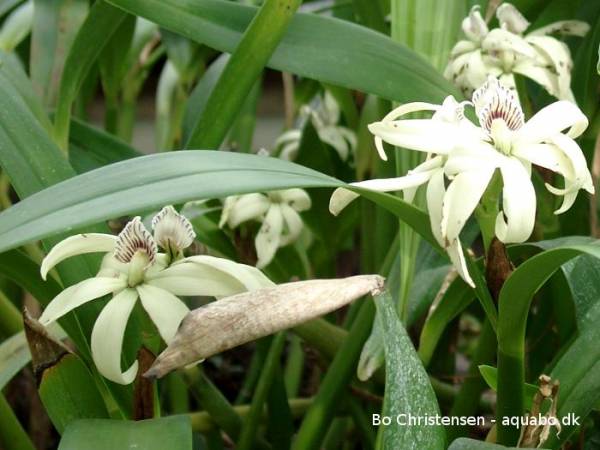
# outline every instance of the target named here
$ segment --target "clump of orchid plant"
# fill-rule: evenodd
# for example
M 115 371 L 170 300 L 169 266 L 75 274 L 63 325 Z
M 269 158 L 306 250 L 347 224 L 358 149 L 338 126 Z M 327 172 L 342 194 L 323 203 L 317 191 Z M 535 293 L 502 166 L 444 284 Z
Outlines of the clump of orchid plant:
M 411 201 L 418 186 L 427 184 L 426 196 L 432 231 L 439 244 L 444 248 L 463 279 L 470 285 L 474 285 L 466 267 L 459 235 L 484 194 L 497 170 L 501 175 L 503 184 L 501 202 L 495 223 L 495 235 L 504 243 L 521 243 L 529 238 L 533 230 L 536 212 L 536 195 L 531 179 L 532 164 L 552 171 L 564 177 L 564 187 L 558 187 L 546 184 L 547 190 L 564 199 L 555 214 L 563 213 L 571 207 L 580 189 L 594 194 L 594 188 L 584 155 L 574 139 L 581 135 L 588 125 L 588 120 L 574 103 L 567 101 L 558 101 L 542 109 L 526 122 L 520 104 L 510 89 L 491 76 L 473 95 L 472 101 L 459 103 L 451 96 L 447 97 L 442 105 L 422 103 L 411 103 L 403 105 L 389 113 L 383 120 L 369 125 L 369 129 L 375 136 L 376 146 L 382 159 L 387 159 L 383 147 L 383 141 L 393 145 L 427 153 L 427 160 L 406 175 L 398 178 L 371 180 L 353 183 L 354 186 L 383 192 L 404 191 L 406 200 Z M 330 202 L 330 209 L 335 215 L 359 195 L 341 187 L 335 191 Z M 431 119 L 403 119 L 406 114 L 421 111 L 434 111 Z M 474 107 L 478 120 L 478 125 L 466 118 L 463 111 L 466 106 Z
M 311 206 L 311 199 L 304 189 L 293 188 L 295 189 L 280 190 L 264 193 L 253 193 L 228 197 L 224 200 L 224 204 L 219 226 L 222 227 L 226 224 L 232 229 L 236 228 L 243 223 L 249 221 L 260 221 L 261 226 L 255 238 L 255 247 L 258 259 L 257 267 L 262 268 L 268 265 L 274 257 L 277 249 L 290 244 L 298 238 L 303 228 L 303 222 L 299 213 L 308 210 Z
M 339 105 L 331 93 L 326 90 L 323 95 L 317 96 L 311 105 L 304 105 L 300 111 L 300 127 L 283 133 L 277 140 L 275 144 L 277 147 L 281 146 L 280 157 L 286 160 L 294 160 L 298 152 L 304 124 L 310 120 L 316 131 L 320 140 L 334 148 L 342 161 L 348 160 L 355 150 L 357 143 L 356 135 L 354 131 L 346 127 L 339 125 L 341 115 Z
M 184 257 L 183 252 L 194 242 L 195 234 L 189 221 L 171 206 L 166 206 L 152 220 L 153 236 L 145 227 L 138 216 L 132 219 L 118 236 L 97 233 L 81 234 L 70 237 L 55 245 L 43 261 L 41 268 L 42 278 L 46 279 L 48 272 L 63 260 L 76 255 L 96 252 L 105 253 L 100 269 L 95 277 L 87 279 L 65 289 L 49 303 L 39 320 L 44 325 L 49 325 L 74 309 L 88 302 L 109 295 L 113 295 L 97 318 L 91 334 L 91 347 L 93 360 L 102 375 L 115 383 L 128 384 L 134 380 L 138 370 L 137 360 L 124 373 L 121 368 L 121 351 L 126 325 L 138 299 L 164 341 L 169 344 L 189 309 L 179 296 L 227 296 L 272 285 L 271 281 L 255 268 L 220 258 L 204 255 Z M 159 252 L 159 247 L 163 249 L 164 253 Z
M 515 88 L 514 74 L 518 74 L 531 79 L 546 89 L 549 94 L 559 99 L 575 101 L 570 87 L 571 81 L 572 57 L 566 44 L 551 35 L 555 34 L 579 36 L 584 36 L 590 28 L 586 22 L 571 20 L 559 21 L 528 32 L 530 24 L 511 3 L 502 3 L 496 11 L 499 27 L 490 30 L 477 5 L 472 8 L 468 17 L 463 20 L 462 27 L 466 39 L 458 42 L 451 51 L 450 60 L 444 73 L 445 77 L 454 82 L 468 98 L 490 75 L 500 79 L 503 84 L 511 89 Z

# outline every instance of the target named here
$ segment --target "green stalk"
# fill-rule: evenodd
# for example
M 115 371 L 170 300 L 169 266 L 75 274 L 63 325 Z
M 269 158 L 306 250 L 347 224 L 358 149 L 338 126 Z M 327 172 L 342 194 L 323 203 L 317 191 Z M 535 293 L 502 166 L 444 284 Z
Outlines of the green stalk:
M 316 348 L 325 356 L 329 359 L 333 359 L 345 339 L 347 333 L 342 329 L 330 323 L 323 319 L 316 319 L 300 325 L 294 328 L 293 332 L 304 340 L 310 345 Z
M 7 450 L 36 450 L 29 437 L 23 429 L 20 423 L 14 414 L 4 395 L 0 391 L 0 448 Z
M 351 415 L 359 435 L 360 435 L 363 449 L 374 449 L 376 438 L 374 428 L 368 418 L 364 408 L 357 398 L 350 396 L 347 403 Z
M 304 367 L 304 353 L 302 347 L 301 339 L 297 336 L 292 336 L 291 338 L 289 350 L 284 372 L 284 378 L 285 386 L 288 397 L 293 397 L 297 395 L 301 384 Z
M 495 333 L 488 320 L 486 320 L 482 329 L 474 356 L 469 368 L 468 374 L 455 399 L 450 412 L 450 416 L 470 416 L 476 413 L 480 405 L 480 400 L 482 392 L 487 388 L 487 384 L 480 375 L 479 368 L 480 364 L 488 364 L 494 361 L 497 346 Z M 456 438 L 468 435 L 468 426 L 447 427 L 447 438 L 448 442 L 453 442 Z
M 233 439 L 237 439 L 240 433 L 242 426 L 242 420 L 234 408 L 219 390 L 205 375 L 202 370 L 197 367 L 194 367 L 183 370 L 184 377 L 197 400 L 211 417 L 213 421 L 229 435 Z M 264 449 L 269 447 L 263 439 L 258 440 L 256 448 Z
M 375 308 L 372 300 L 368 299 L 363 302 L 361 310 L 349 333 L 348 337 L 339 348 L 328 369 L 313 404 L 307 413 L 299 429 L 293 450 L 308 450 L 319 448 L 327 431 L 328 426 L 331 422 L 337 408 L 354 373 L 362 347 L 370 332 L 375 312 Z
M 11 336 L 22 330 L 23 330 L 23 322 L 22 317 L 19 311 L 16 307 L 4 293 L 5 292 L 0 291 L 0 332 L 7 336 Z
M 266 337 L 256 341 L 256 346 L 251 360 L 245 376 L 243 384 L 234 403 L 239 404 L 246 402 L 250 399 L 263 366 L 268 352 L 270 341 L 270 337 Z
M 223 71 L 208 100 L 203 113 L 194 128 L 187 143 L 186 148 L 217 149 L 221 144 L 253 86 L 285 32 L 290 21 L 303 0 L 266 0 L 246 30 L 242 38 Z
M 219 427 L 215 422 L 210 413 L 206 411 L 201 411 L 189 414 L 191 421 L 193 430 L 205 434 Z M 301 417 L 308 409 L 312 403 L 313 399 L 311 398 L 293 398 L 288 401 L 293 418 Z M 238 405 L 233 407 L 234 412 L 241 418 L 246 418 L 250 411 L 251 405 Z M 266 409 L 263 408 L 261 419 L 266 420 Z
M 280 332 L 275 337 L 272 342 L 260 377 L 254 394 L 249 412 L 244 422 L 237 445 L 238 450 L 250 450 L 253 448 L 258 426 L 262 417 L 265 401 L 269 392 L 279 365 L 280 356 L 286 341 L 286 332 Z

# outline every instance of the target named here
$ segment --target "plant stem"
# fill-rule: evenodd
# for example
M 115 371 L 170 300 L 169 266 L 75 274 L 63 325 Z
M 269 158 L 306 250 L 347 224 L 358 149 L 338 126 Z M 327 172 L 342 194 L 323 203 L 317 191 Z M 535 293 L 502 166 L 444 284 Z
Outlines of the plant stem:
M 451 408 L 450 415 L 461 417 L 473 415 L 480 406 L 480 400 L 482 392 L 487 388 L 487 385 L 481 376 L 479 370 L 479 365 L 493 362 L 497 346 L 496 336 L 493 329 L 487 319 L 483 325 L 475 353 L 466 378 L 457 395 Z M 447 438 L 448 442 L 452 442 L 457 438 L 468 434 L 468 426 L 447 427 Z
M 6 450 L 35 450 L 35 448 L 29 437 L 14 414 L 4 395 L 0 391 L 0 447 Z
M 257 430 L 262 414 L 267 396 L 279 364 L 280 356 L 285 344 L 286 336 L 286 332 L 280 332 L 275 337 L 272 342 L 260 377 L 254 394 L 249 412 L 244 421 L 238 442 L 237 450 L 252 450 Z
M 206 410 L 189 414 L 192 424 L 192 429 L 197 432 L 203 433 L 207 433 L 219 427 L 211 415 Z M 293 398 L 288 400 L 293 417 L 296 418 L 301 417 L 308 409 L 313 402 L 313 398 Z M 249 413 L 251 405 L 238 405 L 233 407 L 234 412 L 241 418 L 245 418 Z M 266 417 L 266 411 L 263 407 L 261 418 L 264 420 Z
M 288 397 L 292 397 L 297 395 L 301 384 L 304 367 L 304 353 L 302 347 L 301 339 L 297 336 L 292 336 L 288 353 L 286 364 L 284 371 L 284 376 L 285 386 Z
M 266 0 L 244 33 L 242 38 L 223 71 L 208 100 L 203 113 L 195 126 L 185 148 L 214 149 L 219 147 L 236 117 L 247 96 L 285 32 L 290 21 L 303 0 Z
M 362 347 L 370 332 L 375 312 L 375 307 L 372 300 L 368 299 L 363 302 L 361 310 L 349 333 L 333 359 L 322 381 L 321 386 L 313 404 L 307 413 L 299 429 L 293 450 L 307 450 L 319 448 L 347 386 L 355 370 Z

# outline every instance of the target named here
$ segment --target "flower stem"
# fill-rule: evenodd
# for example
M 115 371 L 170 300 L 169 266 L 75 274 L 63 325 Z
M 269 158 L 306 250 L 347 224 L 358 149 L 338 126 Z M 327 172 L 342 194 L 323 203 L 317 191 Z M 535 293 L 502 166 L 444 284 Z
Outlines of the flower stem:
M 354 372 L 362 347 L 370 332 L 375 312 L 375 308 L 372 300 L 368 299 L 363 302 L 361 310 L 350 331 L 348 336 L 338 350 L 323 380 L 313 404 L 307 413 L 301 425 L 295 441 L 294 450 L 307 450 L 319 448 L 321 444 L 347 386 Z
M 249 450 L 253 448 L 256 434 L 259 423 L 261 419 L 265 401 L 279 365 L 280 356 L 285 344 L 286 338 L 285 332 L 279 332 L 272 341 L 262 372 L 257 385 L 247 417 L 245 418 L 238 442 L 237 450 Z
M 2 291 L 0 291 L 0 332 L 7 336 L 11 336 L 22 330 L 23 330 L 23 322 L 22 317 L 18 309 Z

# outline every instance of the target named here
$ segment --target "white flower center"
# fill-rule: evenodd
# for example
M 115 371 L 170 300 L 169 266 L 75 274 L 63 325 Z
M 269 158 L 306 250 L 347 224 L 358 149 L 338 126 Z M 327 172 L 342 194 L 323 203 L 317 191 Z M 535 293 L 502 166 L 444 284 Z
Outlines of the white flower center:
M 151 235 L 146 229 L 138 216 L 129 222 L 118 236 L 115 247 L 114 256 L 117 260 L 123 263 L 129 264 L 128 285 L 134 286 L 142 282 L 145 270 L 156 261 L 157 245 Z
M 524 123 L 524 116 L 521 108 L 517 100 L 513 94 L 509 89 L 501 85 L 496 78 L 490 78 L 487 82 L 474 93 L 472 101 L 475 106 L 477 115 L 482 129 L 486 132 L 496 149 L 505 154 L 511 154 L 512 146 L 513 133 L 522 127 Z

